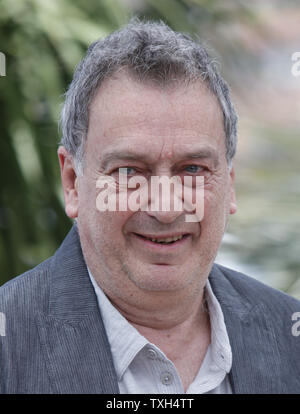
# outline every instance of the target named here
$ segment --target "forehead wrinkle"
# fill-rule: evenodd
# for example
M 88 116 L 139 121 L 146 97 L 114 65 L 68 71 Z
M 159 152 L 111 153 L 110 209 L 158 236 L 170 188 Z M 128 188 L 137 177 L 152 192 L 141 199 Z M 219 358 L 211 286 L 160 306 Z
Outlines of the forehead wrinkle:
M 215 168 L 219 162 L 219 158 L 218 153 L 215 149 L 209 148 L 202 148 L 188 151 L 179 150 L 176 157 L 176 152 L 168 150 L 165 155 L 165 158 L 163 155 L 163 151 L 161 151 L 158 159 L 171 159 L 173 154 L 177 162 L 181 160 L 192 159 L 212 159 Z M 145 162 L 149 164 L 155 162 L 154 158 L 154 154 L 145 153 L 141 153 L 128 150 L 119 150 L 115 149 L 106 153 L 102 154 L 102 167 L 106 168 L 110 162 L 123 160 L 130 161 L 140 161 Z
M 217 167 L 219 163 L 219 157 L 218 152 L 212 149 L 203 149 L 199 151 L 197 151 L 187 152 L 183 154 L 183 158 L 188 159 L 212 159 L 214 167 Z
M 149 162 L 150 158 L 149 159 L 149 154 L 136 153 L 129 151 L 116 150 L 112 150 L 112 151 L 103 154 L 101 158 L 102 158 L 102 167 L 105 169 L 110 162 L 123 160 L 130 161 L 140 161 Z

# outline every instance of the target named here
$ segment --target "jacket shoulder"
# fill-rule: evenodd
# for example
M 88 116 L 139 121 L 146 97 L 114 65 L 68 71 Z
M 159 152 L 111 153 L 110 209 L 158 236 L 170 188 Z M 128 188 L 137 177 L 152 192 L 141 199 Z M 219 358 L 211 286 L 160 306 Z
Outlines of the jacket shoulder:
M 215 264 L 213 269 L 215 269 L 224 276 L 236 293 L 243 297 L 251 306 L 260 303 L 264 303 L 269 308 L 277 313 L 281 310 L 296 311 L 300 311 L 300 300 L 299 300 L 280 290 L 269 286 L 262 282 L 241 272 L 228 268 L 219 264 Z
M 237 271 L 218 265 L 214 265 L 210 277 L 213 290 L 220 302 L 233 351 L 233 369 L 237 386 L 244 383 L 244 379 L 239 374 L 242 369 L 247 383 L 247 389 L 242 387 L 242 392 L 247 392 L 248 388 L 254 386 L 255 392 L 287 393 L 298 393 L 300 384 L 299 380 L 300 370 L 299 358 L 300 346 L 300 324 L 298 320 L 300 315 L 300 301 L 279 290 L 273 288 L 251 277 Z M 252 378 L 253 384 L 249 383 L 247 378 Z M 246 360 L 248 365 L 243 366 Z
M 51 257 L 38 265 L 34 268 L 10 280 L 0 287 L 0 312 L 11 312 L 15 315 L 20 312 L 22 314 L 26 309 L 26 313 L 31 309 L 39 309 L 45 306 L 45 301 L 48 302 L 49 280 L 49 270 L 52 259 Z
M 45 261 L 34 268 L 11 280 L 0 287 L 0 310 L 2 321 L 0 340 L 0 370 L 4 374 L 0 376 L 0 394 L 5 393 L 40 393 L 46 390 L 50 392 L 51 388 L 49 384 L 48 378 L 45 372 L 44 363 L 41 357 L 41 345 L 39 339 L 36 322 L 38 314 L 47 312 L 49 301 L 49 270 L 51 262 L 51 258 Z M 24 381 L 19 379 L 24 377 Z

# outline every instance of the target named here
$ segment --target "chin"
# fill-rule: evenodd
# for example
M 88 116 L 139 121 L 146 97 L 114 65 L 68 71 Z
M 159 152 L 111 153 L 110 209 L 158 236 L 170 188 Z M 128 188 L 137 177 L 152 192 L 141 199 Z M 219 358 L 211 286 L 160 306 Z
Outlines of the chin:
M 132 273 L 130 278 L 132 281 L 139 289 L 147 291 L 166 292 L 166 291 L 171 292 L 179 291 L 185 289 L 191 282 L 191 280 L 188 280 L 186 276 L 185 276 L 187 272 L 184 272 L 178 268 L 174 269 L 175 266 L 160 264 L 162 265 L 151 265 L 151 269 L 148 269 L 142 272 L 138 271 L 133 273 L 138 274 L 138 277 L 134 277 Z

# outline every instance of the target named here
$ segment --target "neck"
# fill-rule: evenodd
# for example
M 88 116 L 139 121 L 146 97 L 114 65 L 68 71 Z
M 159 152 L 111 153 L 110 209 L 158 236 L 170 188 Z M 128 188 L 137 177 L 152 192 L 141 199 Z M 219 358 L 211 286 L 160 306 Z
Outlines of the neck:
M 193 324 L 201 319 L 206 313 L 206 306 L 204 298 L 204 289 L 202 286 L 201 289 L 195 289 L 192 294 L 183 295 L 182 292 L 148 292 L 143 295 L 137 295 L 133 298 L 131 295 L 127 298 L 122 298 L 115 297 L 109 292 L 105 292 L 113 304 L 124 317 L 132 324 L 140 329 L 159 330 L 159 331 L 171 329 L 189 324 Z
M 137 330 L 151 342 L 160 347 L 164 348 L 163 344 L 169 344 L 173 350 L 175 345 L 179 348 L 192 338 L 195 334 L 197 335 L 201 332 L 205 332 L 208 326 L 209 318 L 209 314 L 204 301 L 201 301 L 201 303 L 195 306 L 184 313 L 182 313 L 175 318 L 169 318 L 159 322 L 160 324 L 151 322 L 151 324 L 143 322 L 135 322 L 128 319 Z M 167 352 L 168 355 L 171 352 Z
M 158 316 L 142 317 L 136 312 L 132 315 L 117 306 L 119 310 L 136 329 L 142 335 L 151 343 L 157 346 L 175 366 L 178 371 L 185 391 L 188 387 L 195 377 L 200 367 L 210 342 L 211 333 L 209 313 L 202 295 L 201 300 L 191 306 L 184 309 L 180 307 L 183 313 L 169 314 L 168 310 L 163 313 L 160 318 Z M 177 301 L 177 311 L 179 309 Z M 139 315 L 139 319 L 135 316 Z
M 137 330 L 142 335 L 151 343 L 155 345 L 165 354 L 167 358 L 173 362 L 180 376 L 185 391 L 196 375 L 200 367 L 210 342 L 211 333 L 210 330 L 210 320 L 204 293 L 204 283 L 198 285 L 198 289 L 194 287 L 183 295 L 182 292 L 148 292 L 141 296 L 132 294 L 122 298 L 110 294 L 103 289 L 106 294 L 114 305 L 119 311 Z

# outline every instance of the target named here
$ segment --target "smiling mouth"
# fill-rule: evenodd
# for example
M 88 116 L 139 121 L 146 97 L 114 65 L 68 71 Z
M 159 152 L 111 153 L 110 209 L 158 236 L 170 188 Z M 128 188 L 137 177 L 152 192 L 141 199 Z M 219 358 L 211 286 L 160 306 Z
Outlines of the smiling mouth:
M 157 244 L 161 244 L 170 245 L 175 243 L 189 236 L 189 234 L 184 234 L 182 235 L 165 238 L 156 238 L 148 237 L 135 233 L 133 233 L 137 236 L 143 239 Z

